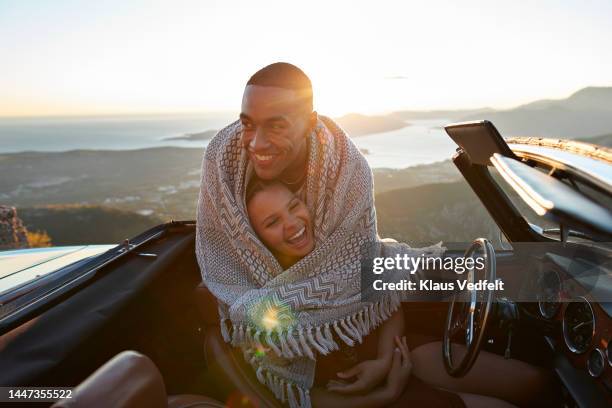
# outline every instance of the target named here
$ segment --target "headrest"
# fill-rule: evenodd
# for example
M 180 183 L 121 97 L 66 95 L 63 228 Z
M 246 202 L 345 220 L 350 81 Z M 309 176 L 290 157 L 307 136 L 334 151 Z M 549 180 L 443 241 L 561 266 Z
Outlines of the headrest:
M 152 408 L 167 408 L 167 397 L 163 378 L 154 363 L 147 357 L 134 351 L 124 351 L 114 357 L 97 370 L 75 388 L 71 398 L 61 400 L 54 404 L 51 408 L 96 408 L 100 407 L 129 408 L 145 407 Z

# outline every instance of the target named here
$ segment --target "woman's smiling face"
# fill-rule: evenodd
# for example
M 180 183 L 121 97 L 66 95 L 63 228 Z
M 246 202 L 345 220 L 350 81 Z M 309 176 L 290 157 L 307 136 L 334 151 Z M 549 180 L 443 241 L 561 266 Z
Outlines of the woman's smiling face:
M 266 186 L 254 193 L 248 202 L 247 207 L 250 221 L 255 231 L 262 241 L 279 261 L 282 266 L 287 268 L 312 251 L 314 247 L 313 229 L 309 212 L 304 203 L 296 197 L 287 187 L 280 183 L 273 183 Z

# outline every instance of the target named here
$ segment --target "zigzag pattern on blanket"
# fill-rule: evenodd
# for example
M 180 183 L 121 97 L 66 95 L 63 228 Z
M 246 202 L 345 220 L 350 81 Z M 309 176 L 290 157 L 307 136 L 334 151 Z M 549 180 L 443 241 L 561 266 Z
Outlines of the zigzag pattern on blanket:
M 286 285 L 280 287 L 277 293 L 278 299 L 283 303 L 291 306 L 295 308 L 302 305 L 311 305 L 318 302 L 322 305 L 328 300 L 338 293 L 340 289 L 338 284 L 332 279 L 325 280 L 327 275 L 319 275 L 310 280 L 304 280 L 299 282 Z

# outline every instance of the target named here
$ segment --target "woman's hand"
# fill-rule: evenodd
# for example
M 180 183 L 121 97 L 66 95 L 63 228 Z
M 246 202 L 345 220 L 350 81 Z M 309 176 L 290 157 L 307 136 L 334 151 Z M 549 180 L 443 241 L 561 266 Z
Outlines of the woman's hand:
M 317 388 L 313 389 L 311 396 L 314 407 L 327 407 L 350 406 L 354 408 L 381 408 L 390 405 L 400 397 L 410 376 L 412 366 L 410 355 L 405 336 L 401 340 L 396 336 L 394 340 L 397 347 L 392 355 L 385 385 L 374 389 L 367 393 L 360 395 L 356 395 L 352 393 L 333 392 L 335 387 L 338 391 L 340 388 L 344 391 L 350 386 L 356 383 L 343 383 L 340 381 L 330 381 L 334 386 L 328 385 L 328 389 Z M 349 370 L 345 371 L 344 374 L 349 373 L 361 366 L 358 370 L 362 378 L 367 376 L 363 369 L 373 365 L 372 362 L 377 360 L 370 360 L 357 365 Z
M 344 394 L 363 393 L 372 389 L 383 382 L 389 371 L 391 361 L 387 359 L 378 359 L 374 360 L 366 360 L 342 372 L 336 373 L 342 381 L 337 381 L 331 380 L 327 385 L 328 390 Z M 353 382 L 345 382 L 353 377 L 357 379 Z
M 391 402 L 395 401 L 401 395 L 410 376 L 412 368 L 412 364 L 410 358 L 410 353 L 407 344 L 406 338 L 404 337 L 400 340 L 396 335 L 395 342 L 397 346 L 394 352 L 390 369 L 387 378 L 387 382 L 384 388 L 384 394 Z

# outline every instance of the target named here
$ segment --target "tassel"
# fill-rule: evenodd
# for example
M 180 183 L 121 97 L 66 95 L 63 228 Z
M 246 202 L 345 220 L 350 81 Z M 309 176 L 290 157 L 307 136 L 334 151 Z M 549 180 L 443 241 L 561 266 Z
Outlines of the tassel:
M 287 397 L 290 408 L 299 408 L 299 405 L 296 399 L 296 397 L 294 393 L 292 388 L 293 388 L 291 383 L 287 383 Z
M 315 338 L 319 344 L 321 344 L 325 349 L 328 354 L 333 348 L 329 342 L 323 337 L 320 326 L 316 326 L 315 334 Z
M 350 347 L 352 347 L 354 346 L 354 342 L 342 332 L 338 325 L 337 321 L 335 321 L 333 325 L 334 329 L 339 337 Z
M 298 389 L 300 401 L 300 406 L 301 408 L 305 408 L 310 407 L 310 400 L 308 391 L 301 387 L 295 387 Z
M 377 302 L 373 307 L 376 324 L 375 328 L 376 327 L 378 327 L 381 322 L 381 319 L 379 305 Z
M 388 318 L 388 311 L 386 307 L 386 301 L 384 298 L 383 300 L 379 302 L 380 314 L 382 318 L 381 323 L 382 325 Z
M 264 350 L 263 344 L 261 343 L 260 339 L 261 331 L 259 330 L 258 329 L 255 333 L 254 340 L 256 347 L 259 351 Z
M 302 327 L 299 327 L 298 331 L 299 337 L 299 341 L 302 348 L 307 357 L 313 360 L 316 360 L 312 351 L 308 345 L 304 336 L 303 329 Z
M 364 325 L 366 329 L 366 332 L 369 333 L 370 331 L 370 324 L 369 307 L 365 307 L 363 311 L 363 317 Z
M 307 331 L 307 339 L 310 344 L 311 345 L 320 353 L 323 355 L 327 355 L 328 351 L 325 349 L 323 345 L 318 343 L 313 336 L 312 330 L 312 326 L 308 326 Z
M 392 292 L 390 297 L 389 304 L 389 310 L 390 314 L 393 314 L 397 308 L 398 299 L 396 294 Z
M 354 340 L 358 339 L 356 334 L 348 325 L 345 319 L 341 319 L 340 322 L 340 327 Z
M 378 318 L 380 323 L 386 319 L 384 315 L 384 308 L 381 301 L 376 304 L 375 310 L 377 311 Z
M 347 326 L 353 331 L 354 335 L 354 336 L 361 345 L 362 342 L 362 337 L 357 328 L 358 327 L 355 327 L 352 321 L 352 316 L 348 316 L 345 318 Z
M 274 384 L 272 376 L 269 370 L 266 373 L 266 385 L 274 394 Z
M 247 326 L 246 331 L 246 340 L 247 344 L 252 345 L 254 344 L 252 332 L 252 330 L 250 326 Z
M 359 323 L 357 316 L 358 318 L 358 312 L 350 316 L 350 321 L 357 331 L 362 338 L 364 334 L 363 326 Z
M 226 323 L 227 319 L 224 318 L 220 320 L 220 329 L 223 340 L 227 343 L 229 343 L 231 340 Z
M 263 375 L 263 367 L 261 366 L 259 366 L 256 371 L 256 376 L 259 381 L 263 384 L 265 385 L 266 383 L 266 381 Z
M 390 317 L 391 311 L 390 299 L 385 299 L 384 302 L 384 309 L 386 316 L 387 314 L 387 319 Z
M 378 302 L 374 305 L 374 309 L 376 312 L 376 319 L 377 319 L 379 324 L 382 323 L 383 319 L 384 319 L 383 314 L 384 314 L 383 310 L 382 303 Z
M 375 306 L 376 305 L 372 304 L 369 307 L 369 313 L 371 325 L 372 330 L 376 328 L 377 324 L 377 319 L 376 315 Z
M 294 328 L 290 327 L 287 336 L 288 341 L 289 345 L 293 348 L 293 350 L 298 356 L 303 357 L 303 354 L 294 336 L 293 335 L 293 329 Z
M 281 351 L 278 347 L 273 340 L 271 336 L 271 332 L 269 329 L 266 333 L 266 341 L 267 343 L 273 350 L 277 355 L 277 356 L 281 357 L 282 356 L 282 352 Z
M 325 337 L 326 339 L 332 347 L 331 346 L 331 350 L 339 350 L 339 346 L 338 345 L 333 338 L 329 325 L 329 323 L 325 323 L 324 330 Z
M 361 338 L 364 338 L 362 337 L 368 333 L 365 333 L 363 325 L 359 322 L 358 318 L 359 314 L 355 314 L 351 316 L 351 321 L 357 330 Z
M 282 403 L 285 403 L 287 398 L 286 397 L 286 385 L 285 380 L 281 378 L 280 386 L 281 390 L 281 398 L 280 398 Z
M 304 392 L 305 398 L 304 405 L 302 406 L 306 407 L 310 407 L 312 406 L 311 403 L 309 389 L 305 389 Z
M 280 327 L 278 330 L 278 336 L 281 347 L 283 357 L 291 359 L 295 358 L 294 357 L 294 355 L 290 347 L 287 342 L 286 337 L 281 331 Z
M 280 381 L 278 377 L 276 376 L 274 376 L 274 393 L 276 398 L 280 400 L 281 398 L 281 392 Z
M 241 344 L 244 342 L 244 327 L 241 323 L 239 326 L 238 335 L 238 343 Z
M 300 407 L 304 407 L 305 398 L 304 394 L 303 389 L 302 387 L 297 387 L 297 388 L 299 395 L 300 403 Z
M 357 316 L 357 322 L 362 331 L 362 335 L 366 336 L 369 332 L 368 327 L 367 327 L 363 317 L 364 317 L 364 312 L 363 310 L 359 312 Z
M 231 342 L 232 346 L 237 347 L 238 343 L 237 334 L 238 334 L 237 327 L 235 326 L 233 326 L 231 330 Z

